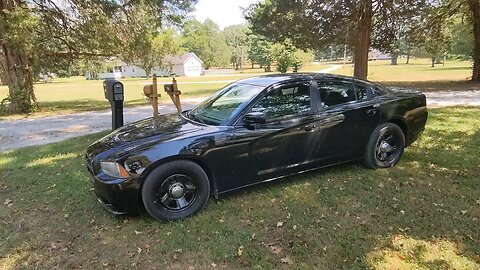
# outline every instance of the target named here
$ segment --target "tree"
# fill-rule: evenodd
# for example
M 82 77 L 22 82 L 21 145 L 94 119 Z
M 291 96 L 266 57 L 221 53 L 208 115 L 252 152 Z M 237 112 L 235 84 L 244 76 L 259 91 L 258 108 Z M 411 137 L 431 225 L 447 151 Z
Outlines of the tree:
M 431 57 L 431 68 L 435 67 L 436 60 L 440 56 L 446 54 L 450 44 L 451 37 L 447 30 L 446 25 L 449 22 L 446 20 L 433 20 L 433 22 L 426 24 L 430 26 L 425 28 L 425 37 L 423 45 L 426 51 Z
M 236 70 L 242 67 L 245 58 L 248 50 L 248 42 L 249 44 L 248 35 L 249 29 L 244 25 L 233 25 L 226 27 L 223 31 L 225 38 L 226 42 L 230 48 L 232 52 L 231 62 Z
M 450 53 L 463 58 L 464 59 L 472 59 L 474 41 L 473 40 L 473 35 L 471 31 L 464 31 L 471 26 L 466 22 L 458 15 L 453 19 L 453 23 L 450 28 L 451 30 L 451 35 L 452 35 L 449 53 Z
M 124 44 L 121 55 L 121 58 L 127 62 L 138 66 L 145 70 L 147 78 L 154 67 L 166 68 L 169 64 L 165 62 L 166 56 L 175 54 L 179 49 L 179 45 L 175 41 L 174 33 L 172 29 L 160 30 L 156 22 L 156 18 L 153 7 L 141 3 L 131 9 L 129 23 L 124 27 L 125 35 Z
M 231 51 L 226 42 L 223 33 L 221 33 L 218 26 L 212 20 L 208 19 L 203 23 L 193 19 L 190 20 L 184 25 L 182 37 L 182 46 L 185 50 L 193 52 L 203 61 L 206 69 L 214 66 L 219 67 L 227 66 L 230 61 L 231 55 Z
M 305 52 L 296 48 L 288 38 L 284 43 L 277 43 L 272 46 L 270 50 L 270 54 L 271 54 L 276 63 L 277 71 L 282 73 L 286 73 L 289 67 L 293 67 L 293 72 L 297 72 L 302 67 L 304 63 L 313 61 L 313 55 L 309 52 Z
M 274 59 L 272 52 L 273 43 L 269 42 L 265 37 L 259 35 L 253 34 L 249 34 L 250 41 L 250 45 L 248 53 L 248 56 L 251 61 L 258 64 L 264 68 L 265 72 L 271 72 L 271 65 Z
M 439 12 L 439 16 L 450 17 L 459 15 L 468 17 L 469 28 L 468 31 L 472 34 L 473 38 L 473 60 L 472 81 L 480 82 L 480 0 L 464 0 L 460 1 L 456 0 L 442 0 L 442 7 Z
M 427 13 L 427 9 L 423 9 L 422 12 L 412 12 L 407 9 L 402 9 L 396 6 L 394 6 L 402 3 L 392 3 L 392 7 L 378 14 L 378 17 L 374 25 L 372 35 L 372 47 L 379 50 L 391 54 L 391 65 L 397 65 L 399 55 L 407 55 L 407 64 L 409 61 L 412 46 L 419 46 L 423 44 L 425 33 L 419 30 L 425 29 L 417 26 L 423 25 L 424 18 Z
M 9 89 L 9 95 L 7 99 L 11 103 L 9 108 L 11 112 L 28 112 L 36 107 L 36 99 L 33 88 L 33 76 L 32 72 L 33 58 L 28 52 L 32 51 L 33 37 L 28 33 L 32 33 L 37 21 L 35 17 L 24 9 L 27 5 L 25 1 L 0 1 L 0 77 L 3 83 L 7 84 Z
M 283 44 L 277 43 L 272 46 L 272 51 L 273 57 L 276 62 L 276 67 L 278 72 L 282 73 L 286 73 L 293 60 L 295 49 L 289 42 L 286 42 L 286 44 Z
M 74 63 L 76 59 L 112 56 L 117 56 L 121 55 L 123 41 L 129 33 L 121 30 L 128 27 L 132 12 L 135 6 L 142 4 L 149 6 L 155 15 L 154 25 L 159 27 L 166 23 L 178 23 L 191 9 L 196 0 L 167 0 L 107 1 L 89 0 L 81 1 L 67 0 L 63 1 L 51 0 L 34 1 L 26 0 L 2 0 L 0 4 L 0 77 L 9 89 L 9 111 L 13 113 L 26 113 L 35 109 L 36 105 L 33 84 L 33 78 L 37 70 L 53 70 L 61 66 L 62 69 Z
M 291 60 L 291 65 L 293 69 L 293 72 L 297 72 L 302 68 L 304 64 L 312 62 L 314 58 L 313 54 L 310 51 L 296 50 L 293 55 L 292 62 Z
M 474 39 L 474 42 L 473 61 L 474 59 L 472 78 L 473 81 L 480 82 L 480 0 L 469 0 L 468 5 L 470 13 L 469 15 L 471 21 Z
M 424 7 L 430 5 L 432 1 L 424 0 L 378 0 L 340 1 L 306 0 L 289 1 L 281 0 L 267 0 L 250 6 L 245 15 L 252 27 L 254 33 L 263 35 L 279 43 L 289 37 L 297 47 L 314 49 L 323 48 L 331 44 L 349 44 L 353 47 L 354 55 L 354 76 L 361 78 L 366 78 L 368 69 L 368 55 L 371 45 L 372 31 L 381 30 L 379 26 L 384 24 L 384 19 L 388 18 L 393 20 L 397 19 L 399 14 L 415 16 L 422 11 Z

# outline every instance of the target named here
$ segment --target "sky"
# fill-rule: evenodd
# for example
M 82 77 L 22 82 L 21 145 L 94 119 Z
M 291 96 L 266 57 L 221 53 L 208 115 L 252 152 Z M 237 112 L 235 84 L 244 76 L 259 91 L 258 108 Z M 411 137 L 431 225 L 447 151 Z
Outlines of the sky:
M 212 19 L 216 23 L 218 24 L 221 29 L 225 28 L 226 26 L 245 23 L 245 21 L 243 18 L 241 8 L 247 7 L 251 4 L 260 1 L 258 0 L 200 0 L 196 6 L 196 11 L 194 11 L 192 15 L 199 21 L 203 21 L 208 18 Z

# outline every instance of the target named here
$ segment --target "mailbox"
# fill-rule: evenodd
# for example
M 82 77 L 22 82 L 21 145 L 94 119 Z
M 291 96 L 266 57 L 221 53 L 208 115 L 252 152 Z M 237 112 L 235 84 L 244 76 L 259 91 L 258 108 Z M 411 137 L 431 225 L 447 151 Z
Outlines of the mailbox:
M 169 94 L 173 93 L 174 92 L 174 88 L 173 83 L 171 84 L 165 84 L 164 87 L 164 91 Z
M 172 84 L 165 84 L 164 86 L 164 90 L 170 97 L 175 106 L 176 106 L 178 113 L 181 113 L 182 110 L 181 105 L 180 98 L 181 92 L 182 91 L 178 90 L 178 86 L 177 82 L 175 78 L 172 79 Z
M 148 97 L 149 101 L 152 106 L 153 110 L 153 114 L 154 116 L 158 116 L 159 112 L 158 111 L 158 100 L 161 96 L 162 95 L 158 94 L 157 85 L 157 81 L 156 74 L 153 74 L 153 84 L 143 86 L 143 92 L 146 97 Z
M 105 80 L 103 84 L 105 97 L 110 103 L 112 111 L 112 130 L 114 130 L 122 126 L 123 126 L 123 110 L 124 92 L 124 88 L 123 84 L 119 81 L 111 79 Z

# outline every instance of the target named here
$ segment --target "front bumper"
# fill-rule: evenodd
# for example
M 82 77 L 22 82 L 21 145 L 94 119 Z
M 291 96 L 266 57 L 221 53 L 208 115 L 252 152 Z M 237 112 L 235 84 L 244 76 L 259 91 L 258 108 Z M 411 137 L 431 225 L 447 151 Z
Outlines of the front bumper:
M 95 193 L 99 201 L 106 209 L 114 214 L 120 215 L 127 214 L 138 214 L 142 206 L 141 202 L 140 191 L 141 179 L 132 177 L 127 179 L 114 179 L 102 173 L 96 175 L 93 171 L 91 166 L 87 163 L 88 170 L 90 179 L 93 185 Z

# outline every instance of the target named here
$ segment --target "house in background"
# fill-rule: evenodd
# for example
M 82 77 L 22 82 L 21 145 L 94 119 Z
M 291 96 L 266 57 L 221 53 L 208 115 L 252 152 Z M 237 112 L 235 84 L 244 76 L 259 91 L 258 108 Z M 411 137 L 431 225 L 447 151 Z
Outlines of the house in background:
M 378 60 L 389 60 L 391 59 L 391 55 L 389 54 L 387 54 L 379 50 L 375 49 L 374 49 L 369 52 L 369 54 L 368 59 L 371 60 L 375 61 Z
M 167 60 L 171 65 L 171 70 L 178 76 L 194 77 L 202 75 L 202 66 L 203 62 L 196 54 L 192 53 L 184 53 L 184 54 L 172 57 Z
M 162 69 L 158 67 L 154 67 L 149 75 L 155 74 L 158 76 L 168 76 L 173 73 L 177 76 L 193 77 L 202 75 L 202 65 L 203 63 L 200 58 L 193 53 L 185 53 L 181 55 L 167 57 L 166 60 L 170 65 L 170 69 Z M 88 79 L 113 79 L 137 77 L 146 77 L 146 71 L 137 66 L 129 64 L 123 61 L 112 61 L 112 67 L 107 70 L 93 74 L 87 71 L 84 78 Z

